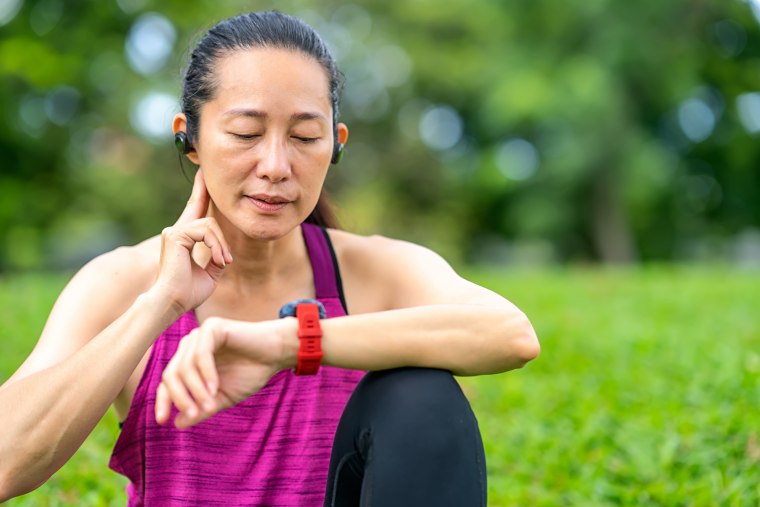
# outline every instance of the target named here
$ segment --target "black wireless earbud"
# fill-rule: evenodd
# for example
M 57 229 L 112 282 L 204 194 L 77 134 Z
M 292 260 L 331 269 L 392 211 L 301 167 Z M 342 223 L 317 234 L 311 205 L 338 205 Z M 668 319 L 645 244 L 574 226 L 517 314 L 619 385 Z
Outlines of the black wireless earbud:
M 182 131 L 180 131 L 175 134 L 174 139 L 174 143 L 177 149 L 180 154 L 186 154 L 190 152 L 192 148 L 192 145 L 186 133 Z
M 333 164 L 338 164 L 342 158 L 344 154 L 344 144 L 336 141 L 334 148 L 332 157 L 331 162 Z

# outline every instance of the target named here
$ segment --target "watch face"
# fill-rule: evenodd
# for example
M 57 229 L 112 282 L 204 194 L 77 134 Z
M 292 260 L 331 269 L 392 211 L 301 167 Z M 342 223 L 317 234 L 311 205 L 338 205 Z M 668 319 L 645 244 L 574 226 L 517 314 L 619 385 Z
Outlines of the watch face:
M 313 299 L 299 299 L 286 304 L 280 309 L 278 314 L 279 318 L 298 316 L 296 310 L 299 305 L 316 305 L 318 309 L 318 314 L 320 319 L 326 319 L 326 311 L 322 303 Z

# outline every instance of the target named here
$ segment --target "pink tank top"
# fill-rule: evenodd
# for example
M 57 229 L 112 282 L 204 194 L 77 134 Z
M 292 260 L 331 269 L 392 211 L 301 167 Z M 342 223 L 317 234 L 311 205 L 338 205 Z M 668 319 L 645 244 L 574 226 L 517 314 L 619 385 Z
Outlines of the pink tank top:
M 127 490 L 128 506 L 300 506 L 321 506 L 324 500 L 328 466 L 334 434 L 345 404 L 364 372 L 325 366 L 314 376 L 295 376 L 290 370 L 277 373 L 263 389 L 246 400 L 189 429 L 178 430 L 171 425 L 159 426 L 154 419 L 155 394 L 163 370 L 175 352 L 180 340 L 198 325 L 195 314 L 188 311 L 156 340 L 110 460 L 109 467 L 131 480 Z M 321 228 L 303 223 L 302 230 L 313 269 L 316 298 L 324 304 L 328 318 L 346 315 L 337 263 L 327 233 Z

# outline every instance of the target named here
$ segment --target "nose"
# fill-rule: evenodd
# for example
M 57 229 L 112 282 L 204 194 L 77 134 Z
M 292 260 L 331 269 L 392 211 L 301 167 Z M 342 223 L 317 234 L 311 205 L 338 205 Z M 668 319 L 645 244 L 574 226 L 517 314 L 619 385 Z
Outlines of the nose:
M 288 178 L 291 172 L 290 163 L 288 157 L 286 144 L 280 140 L 276 135 L 267 136 L 265 143 L 263 143 L 261 155 L 257 165 L 257 175 L 261 178 L 266 179 L 274 183 L 282 181 Z

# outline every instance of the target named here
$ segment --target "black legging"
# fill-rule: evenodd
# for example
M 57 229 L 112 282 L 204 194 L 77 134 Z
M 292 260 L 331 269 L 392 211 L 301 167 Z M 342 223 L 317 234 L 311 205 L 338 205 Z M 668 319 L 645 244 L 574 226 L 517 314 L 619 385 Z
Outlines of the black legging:
M 486 482 L 485 455 L 477 422 L 468 402 L 450 372 L 436 369 L 402 368 L 368 373 L 358 385 L 348 402 L 337 429 L 330 462 L 325 507 L 420 507 L 431 506 L 486 507 Z

